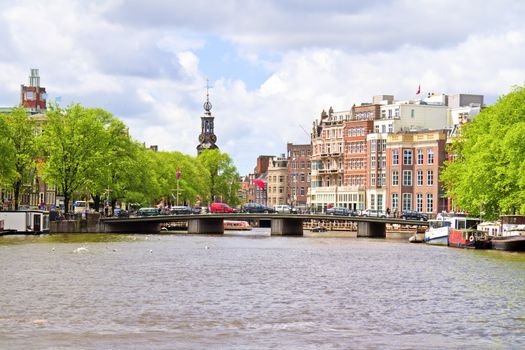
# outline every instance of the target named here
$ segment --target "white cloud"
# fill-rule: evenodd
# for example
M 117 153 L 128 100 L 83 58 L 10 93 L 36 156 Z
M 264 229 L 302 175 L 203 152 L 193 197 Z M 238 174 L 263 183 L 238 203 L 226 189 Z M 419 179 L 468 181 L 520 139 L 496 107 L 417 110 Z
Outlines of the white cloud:
M 216 71 L 210 94 L 219 147 L 232 155 L 242 174 L 252 171 L 258 154 L 278 154 L 285 151 L 286 142 L 308 142 L 303 128 L 310 132 L 312 122 L 322 110 L 333 106 L 335 110 L 349 109 L 353 103 L 369 102 L 375 94 L 392 94 L 401 99 L 413 98 L 419 83 L 423 92 L 480 93 L 493 98 L 510 90 L 513 85 L 523 84 L 525 73 L 525 52 L 522 48 L 525 40 L 525 3 L 508 0 L 481 3 L 477 1 L 372 1 L 368 2 L 328 1 L 280 1 L 250 2 L 231 0 L 212 2 L 196 0 L 191 2 L 139 1 L 102 1 L 98 2 L 60 1 L 49 3 L 28 0 L 5 3 L 0 22 L 5 31 L 0 32 L 0 101 L 3 106 L 18 104 L 20 84 L 26 83 L 30 68 L 40 68 L 41 82 L 51 97 L 62 96 L 63 102 L 76 101 L 88 106 L 101 106 L 125 121 L 135 138 L 148 144 L 157 144 L 161 150 L 176 150 L 195 155 L 205 93 L 206 77 L 211 74 L 203 68 L 204 61 Z M 234 67 L 237 63 L 267 72 L 267 79 L 255 82 L 228 70 L 220 71 L 221 67 Z M 201 57 L 205 53 L 214 57 Z

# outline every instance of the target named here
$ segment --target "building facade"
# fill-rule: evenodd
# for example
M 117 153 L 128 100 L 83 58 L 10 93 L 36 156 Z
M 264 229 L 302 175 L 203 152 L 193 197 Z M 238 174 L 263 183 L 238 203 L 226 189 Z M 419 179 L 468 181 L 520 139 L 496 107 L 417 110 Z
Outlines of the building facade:
M 272 207 L 283 204 L 288 204 L 288 200 L 289 196 L 287 191 L 289 179 L 288 176 L 288 160 L 284 154 L 279 157 L 274 157 L 270 159 L 267 175 L 267 205 Z
M 310 186 L 311 168 L 311 152 L 312 148 L 311 144 L 297 144 L 287 143 L 288 176 L 287 193 L 289 194 L 288 203 L 293 206 L 306 207 L 307 203 L 307 194 Z
M 442 184 L 439 180 L 439 172 L 446 158 L 446 145 L 448 130 L 443 129 L 430 131 L 404 132 L 388 135 L 386 149 L 387 158 L 386 167 L 387 177 L 386 190 L 387 196 L 385 205 L 395 214 L 400 213 L 404 210 L 413 210 L 424 213 L 433 214 L 446 210 L 447 204 L 442 188 Z
M 47 99 L 47 95 L 45 87 L 41 87 L 40 84 L 39 69 L 31 69 L 29 79 L 29 86 L 21 84 L 21 106 L 27 109 L 29 113 L 34 114 L 45 112 L 47 107 L 46 103 Z

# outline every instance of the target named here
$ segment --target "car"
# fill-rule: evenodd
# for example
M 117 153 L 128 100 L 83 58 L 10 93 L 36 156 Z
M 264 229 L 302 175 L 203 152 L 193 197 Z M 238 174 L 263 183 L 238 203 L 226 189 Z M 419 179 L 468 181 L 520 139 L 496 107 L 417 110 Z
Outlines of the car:
M 113 215 L 117 217 L 129 217 L 129 213 L 128 211 L 121 208 L 115 208 L 113 212 Z
M 161 210 L 159 208 L 147 207 L 146 208 L 142 208 L 138 209 L 137 214 L 137 216 L 153 216 L 160 215 Z
M 367 217 L 375 217 L 386 218 L 387 216 L 385 212 L 380 210 L 374 209 L 366 209 L 361 212 L 361 215 Z
M 276 211 L 275 209 L 258 203 L 247 203 L 242 207 L 241 211 L 247 213 L 275 213 Z
M 170 210 L 170 214 L 180 215 L 183 214 L 192 214 L 192 208 L 191 208 L 187 206 L 172 206 Z
M 428 219 L 428 217 L 426 215 L 416 211 L 408 210 L 406 210 L 401 213 L 400 218 L 406 220 L 412 220 L 427 221 Z
M 349 216 L 357 216 L 357 213 L 345 207 L 331 207 L 326 210 L 326 214 L 330 215 Z
M 232 213 L 237 211 L 224 203 L 213 203 L 210 205 L 209 212 L 212 213 Z
M 298 212 L 296 208 L 293 208 L 289 205 L 276 205 L 275 207 L 274 205 L 275 212 L 280 213 L 296 213 Z

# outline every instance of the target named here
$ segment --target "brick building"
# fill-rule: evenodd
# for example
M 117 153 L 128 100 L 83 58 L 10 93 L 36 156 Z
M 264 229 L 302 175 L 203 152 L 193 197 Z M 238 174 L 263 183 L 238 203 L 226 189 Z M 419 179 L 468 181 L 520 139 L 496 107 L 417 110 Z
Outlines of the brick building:
M 306 207 L 307 199 L 307 193 L 310 186 L 311 166 L 311 144 L 297 144 L 287 143 L 288 176 L 287 193 L 289 194 L 288 203 L 294 206 Z

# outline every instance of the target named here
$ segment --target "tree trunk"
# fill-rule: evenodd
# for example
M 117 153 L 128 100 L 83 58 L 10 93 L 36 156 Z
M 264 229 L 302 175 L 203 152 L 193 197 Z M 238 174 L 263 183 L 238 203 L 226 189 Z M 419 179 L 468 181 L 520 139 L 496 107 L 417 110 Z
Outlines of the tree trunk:
M 14 196 L 13 200 L 14 202 L 14 210 L 18 210 L 19 206 L 19 198 L 21 185 L 21 181 L 16 181 L 14 184 L 13 188 Z
M 101 198 L 99 194 L 95 195 L 91 194 L 91 196 L 94 202 L 94 206 L 93 207 L 96 212 L 99 212 L 101 202 Z

